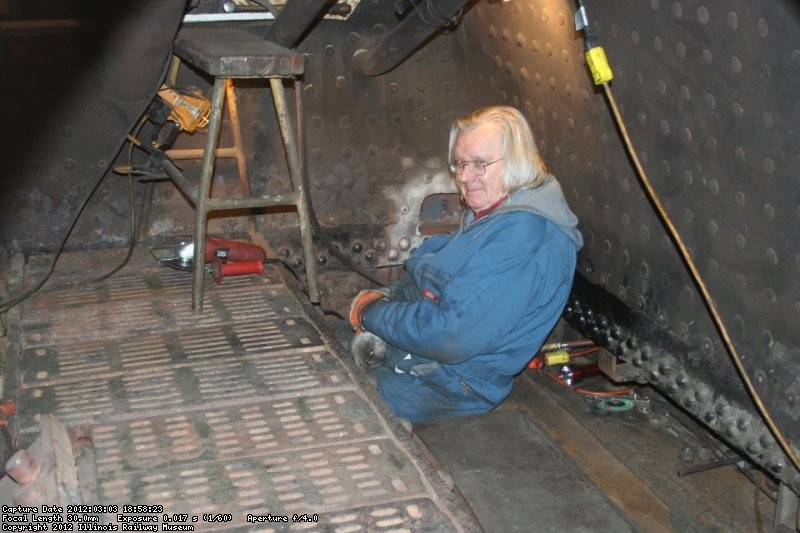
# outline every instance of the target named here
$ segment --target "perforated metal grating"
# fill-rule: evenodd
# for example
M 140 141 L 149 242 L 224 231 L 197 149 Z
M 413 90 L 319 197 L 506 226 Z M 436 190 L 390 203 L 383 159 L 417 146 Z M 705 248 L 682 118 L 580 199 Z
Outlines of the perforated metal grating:
M 122 505 L 162 505 L 164 513 L 231 515 L 228 522 L 194 522 L 196 530 L 276 530 L 375 531 L 456 530 L 478 526 L 458 518 L 460 501 L 435 489 L 443 486 L 407 436 L 397 434 L 373 393 L 359 388 L 335 349 L 325 344 L 316 323 L 274 271 L 260 277 L 231 278 L 220 285 L 207 284 L 205 314 L 198 316 L 189 311 L 191 275 L 157 267 L 141 252 L 120 276 L 99 284 L 39 295 L 25 304 L 21 316 L 18 419 L 24 438 L 33 439 L 40 416 L 53 413 L 66 427 L 77 427 L 90 436 L 95 456 L 96 479 L 81 481 L 96 488 L 96 503 Z M 247 515 L 315 515 L 318 521 L 283 524 L 248 524 Z M 35 278 L 41 267 L 34 261 L 26 274 Z M 103 519 L 112 524 L 117 517 L 109 513 Z M 81 270 L 79 263 L 67 270 Z

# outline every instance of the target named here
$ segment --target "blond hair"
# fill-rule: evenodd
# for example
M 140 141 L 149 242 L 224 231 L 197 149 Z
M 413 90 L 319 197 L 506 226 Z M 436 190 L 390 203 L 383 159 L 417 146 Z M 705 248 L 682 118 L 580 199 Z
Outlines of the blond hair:
M 532 131 L 525 117 L 515 108 L 508 106 L 491 106 L 481 108 L 453 121 L 450 132 L 448 160 L 452 161 L 454 145 L 461 131 L 470 131 L 486 123 L 492 122 L 499 125 L 503 134 L 502 147 L 504 165 L 503 184 L 506 192 L 510 194 L 520 189 L 537 187 L 546 181 L 549 175 L 536 145 Z

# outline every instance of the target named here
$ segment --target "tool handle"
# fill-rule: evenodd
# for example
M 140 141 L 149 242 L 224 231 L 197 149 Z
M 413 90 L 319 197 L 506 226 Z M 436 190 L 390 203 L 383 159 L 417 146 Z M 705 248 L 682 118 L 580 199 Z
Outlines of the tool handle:
M 217 258 L 230 262 L 255 261 L 261 260 L 262 262 L 266 260 L 266 253 L 262 248 L 256 245 L 239 241 L 235 241 L 211 237 L 206 237 L 205 248 L 205 263 L 213 262 Z
M 211 268 L 212 278 L 215 283 L 222 283 L 225 276 L 230 276 L 254 274 L 263 274 L 264 268 L 264 262 L 261 260 L 223 263 L 219 258 L 213 260 Z

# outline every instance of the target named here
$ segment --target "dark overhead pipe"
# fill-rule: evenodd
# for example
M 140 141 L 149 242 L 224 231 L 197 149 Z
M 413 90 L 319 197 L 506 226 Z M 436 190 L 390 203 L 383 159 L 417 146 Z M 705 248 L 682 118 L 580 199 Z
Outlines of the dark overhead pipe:
M 324 7 L 328 4 L 329 0 L 289 0 L 281 10 L 265 36 L 266 39 L 286 48 L 293 48 L 315 20 Z
M 414 11 L 410 13 L 390 32 L 386 34 L 370 49 L 359 49 L 354 53 L 351 64 L 354 71 L 362 76 L 375 76 L 388 72 L 397 66 L 417 48 L 441 28 L 451 26 L 456 24 L 464 7 L 470 0 L 421 0 L 415 4 Z

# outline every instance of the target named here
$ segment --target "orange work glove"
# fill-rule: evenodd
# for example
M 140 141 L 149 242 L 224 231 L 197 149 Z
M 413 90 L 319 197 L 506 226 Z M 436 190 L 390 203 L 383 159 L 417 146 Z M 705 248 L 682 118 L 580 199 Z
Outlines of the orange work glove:
M 361 317 L 364 310 L 368 305 L 382 299 L 387 299 L 388 291 L 384 290 L 365 290 L 358 293 L 351 303 L 349 318 L 351 326 L 354 331 L 363 331 L 364 328 L 361 322 Z

